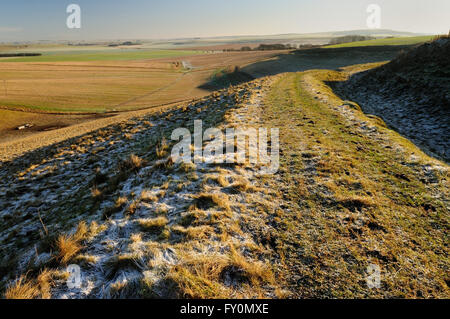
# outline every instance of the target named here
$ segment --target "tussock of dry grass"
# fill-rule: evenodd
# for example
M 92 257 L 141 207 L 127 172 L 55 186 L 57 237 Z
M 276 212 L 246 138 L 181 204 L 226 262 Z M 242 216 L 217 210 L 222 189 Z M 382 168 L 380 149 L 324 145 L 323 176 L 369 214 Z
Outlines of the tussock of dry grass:
M 77 230 L 74 235 L 65 234 L 59 236 L 55 243 L 58 253 L 56 257 L 62 264 L 66 264 L 83 248 L 81 242 L 87 238 L 89 234 L 89 230 L 85 222 L 83 221 L 79 223 Z M 97 228 L 97 224 L 93 224 L 93 231 L 99 230 Z
M 7 299 L 51 299 L 51 289 L 54 280 L 57 275 L 55 271 L 47 269 L 41 271 L 36 280 L 31 280 L 27 278 L 27 276 L 23 275 L 20 277 L 11 285 L 6 289 L 4 296 Z
M 100 198 L 102 194 L 102 192 L 97 188 L 95 187 L 91 189 L 91 193 L 93 198 Z
M 186 228 L 181 226 L 173 226 L 171 229 L 173 233 L 184 236 L 189 240 L 201 240 L 210 238 L 211 235 L 214 234 L 214 228 L 208 225 L 203 225 L 201 226 L 191 226 Z
M 145 162 L 143 159 L 138 156 L 134 154 L 132 154 L 124 161 L 123 161 L 119 167 L 122 171 L 123 169 L 127 170 L 131 170 L 134 171 L 138 170 L 143 167 L 143 166 Z
M 203 180 L 203 184 L 204 186 L 211 182 L 213 182 L 221 186 L 221 187 L 225 187 L 229 186 L 229 183 L 226 177 L 224 174 L 221 174 L 217 175 L 206 175 Z
M 181 163 L 180 168 L 180 169 L 186 173 L 190 172 L 195 171 L 197 167 L 196 168 L 196 164 L 192 163 L 183 163 L 185 162 Z
M 73 236 L 69 235 L 60 235 L 57 240 L 56 242 L 56 246 L 58 250 L 58 254 L 57 257 L 60 261 L 61 263 L 66 264 L 82 249 L 82 247 L 79 243 Z
M 256 294 L 261 285 L 274 284 L 275 280 L 272 272 L 267 266 L 260 262 L 249 261 L 241 255 L 232 247 L 229 255 L 220 255 L 210 256 L 210 255 L 182 256 L 183 262 L 171 268 L 166 278 L 172 280 L 175 284 L 176 293 L 179 297 L 186 298 L 202 299 L 209 298 L 230 298 L 239 296 L 241 290 L 251 289 Z
M 40 295 L 40 291 L 38 286 L 34 283 L 26 278 L 26 276 L 21 276 L 15 283 L 7 288 L 5 294 L 5 299 L 32 299 L 36 298 Z
M 154 232 L 161 231 L 168 223 L 168 219 L 165 217 L 160 217 L 149 219 L 142 219 L 138 220 L 138 223 L 141 228 L 146 231 Z
M 196 208 L 204 210 L 215 207 L 219 207 L 229 212 L 231 208 L 229 203 L 228 196 L 224 194 L 214 194 L 202 193 L 198 195 L 195 198 L 193 205 L 191 206 L 191 210 L 195 210 Z
M 134 201 L 130 203 L 126 209 L 126 213 L 129 215 L 134 215 L 138 207 L 138 203 L 135 201 Z
M 158 197 L 154 195 L 149 191 L 143 191 L 140 196 L 140 201 L 148 203 L 150 203 L 158 201 Z
M 156 148 L 156 154 L 158 158 L 162 158 L 168 155 L 168 151 L 169 146 L 166 139 L 164 137 Z

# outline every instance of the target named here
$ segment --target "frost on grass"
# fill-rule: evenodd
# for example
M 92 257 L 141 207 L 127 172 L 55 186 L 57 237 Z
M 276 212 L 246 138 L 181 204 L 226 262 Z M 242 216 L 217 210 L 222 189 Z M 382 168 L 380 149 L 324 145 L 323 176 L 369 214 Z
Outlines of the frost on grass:
M 254 239 L 250 230 L 242 230 L 240 223 L 254 208 L 244 193 L 252 188 L 255 172 L 247 169 L 245 176 L 233 165 L 225 168 L 209 164 L 176 164 L 171 160 L 169 136 L 174 129 L 180 127 L 192 128 L 194 119 L 204 119 L 204 125 L 224 129 L 229 126 L 248 124 L 258 111 L 262 85 L 265 79 L 213 93 L 210 97 L 158 114 L 119 123 L 71 141 L 60 143 L 53 148 L 25 156 L 12 165 L 0 168 L 0 188 L 9 190 L 0 195 L 2 225 L 0 238 L 2 246 L 1 288 L 6 298 L 78 298 L 207 297 L 272 297 L 277 289 L 267 255 Z M 81 268 L 83 281 L 80 289 L 68 289 L 61 276 L 69 263 L 77 263 Z M 239 109 L 239 115 L 232 115 Z

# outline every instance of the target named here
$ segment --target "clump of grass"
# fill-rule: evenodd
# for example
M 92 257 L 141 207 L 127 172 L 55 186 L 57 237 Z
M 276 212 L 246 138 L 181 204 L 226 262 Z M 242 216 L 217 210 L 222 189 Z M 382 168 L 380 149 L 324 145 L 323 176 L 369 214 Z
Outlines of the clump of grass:
M 202 193 L 196 196 L 193 204 L 190 209 L 191 210 L 195 210 L 196 208 L 204 210 L 206 210 L 213 207 L 219 207 L 227 211 L 230 211 L 230 207 L 229 203 L 228 196 L 224 194 L 216 194 L 214 193 L 210 194 L 206 193 Z
M 158 201 L 158 197 L 154 195 L 149 191 L 143 191 L 140 196 L 140 200 L 143 202 L 149 203 Z
M 208 175 L 204 178 L 203 183 L 203 185 L 205 185 L 211 182 L 213 182 L 221 186 L 222 187 L 226 187 L 230 184 L 229 183 L 227 179 L 223 174 L 218 174 L 220 175 Z
M 230 297 L 231 291 L 219 283 L 220 273 L 227 264 L 226 260 L 221 256 L 196 256 L 192 257 L 183 258 L 184 262 L 171 268 L 166 278 L 168 280 L 172 283 L 173 294 L 180 298 L 206 299 L 217 298 L 225 298 Z
M 51 289 L 54 280 L 57 276 L 57 272 L 53 270 L 43 269 L 39 274 L 35 280 L 28 279 L 26 275 L 23 275 L 17 279 L 14 283 L 8 286 L 5 292 L 4 297 L 7 299 L 33 299 L 37 298 L 44 299 L 51 299 Z
M 256 291 L 263 285 L 274 285 L 275 281 L 274 276 L 270 268 L 261 262 L 255 262 L 248 260 L 231 247 L 228 255 L 218 254 L 213 256 L 209 255 L 201 255 L 181 254 L 180 259 L 184 261 L 178 264 L 170 269 L 166 277 L 169 280 L 173 283 L 174 294 L 182 298 L 230 298 L 236 295 L 245 286 Z
M 131 154 L 128 158 L 119 165 L 119 169 L 122 170 L 129 170 L 136 171 L 143 167 L 143 166 L 145 162 L 143 159 L 138 156 L 134 154 Z
M 168 223 L 168 219 L 162 216 L 160 217 L 149 219 L 141 219 L 137 221 L 139 225 L 143 230 L 155 233 L 156 232 L 161 232 Z
M 135 201 L 131 202 L 133 203 L 130 203 L 126 209 L 126 213 L 129 215 L 134 215 L 137 209 L 138 205 L 139 204 Z
M 16 282 L 8 287 L 4 295 L 6 299 L 32 299 L 36 298 L 40 295 L 40 291 L 38 285 L 29 280 L 24 275 L 16 280 Z
M 163 137 L 160 143 L 157 145 L 156 150 L 156 154 L 158 158 L 162 158 L 166 156 L 167 155 L 167 151 L 169 147 L 169 146 L 165 138 Z
M 153 167 L 155 169 L 169 169 L 173 168 L 174 164 L 172 157 L 170 157 L 156 161 Z
M 83 221 L 79 223 L 76 231 L 73 235 L 65 234 L 58 237 L 56 241 L 56 246 L 58 253 L 56 257 L 62 264 L 66 264 L 83 248 L 81 244 L 83 240 L 87 239 L 89 231 L 86 223 Z
M 370 197 L 364 196 L 347 196 L 349 197 L 338 196 L 338 200 L 341 205 L 348 209 L 352 211 L 359 210 L 364 207 L 369 207 L 375 205 L 374 201 Z
M 169 211 L 168 207 L 165 205 L 160 205 L 156 210 L 156 212 L 155 210 L 156 215 L 166 215 Z
M 179 224 L 185 227 L 192 225 L 195 222 L 199 219 L 199 212 L 197 211 L 191 211 L 184 215 L 179 222 Z
M 196 173 L 197 172 L 189 172 L 187 176 L 187 179 L 191 181 L 196 181 L 200 178 L 199 177 Z
M 99 257 L 91 255 L 82 254 L 75 257 L 74 260 L 76 263 L 86 265 L 92 265 L 97 263 Z
M 191 226 L 186 228 L 181 226 L 175 226 L 171 228 L 172 232 L 175 234 L 180 235 L 184 237 L 189 240 L 195 240 L 208 239 L 214 232 L 214 228 L 208 225 L 204 225 L 200 226 Z
M 97 187 L 93 187 L 91 190 L 92 197 L 95 199 L 99 199 L 100 198 L 102 194 L 101 189 L 100 191 Z
M 268 283 L 272 284 L 276 281 L 273 273 L 268 266 L 261 262 L 257 262 L 249 261 L 232 246 L 230 249 L 230 265 L 233 267 L 228 270 L 237 272 L 242 275 L 253 285 L 259 285 L 263 283 Z
M 184 171 L 186 173 L 190 172 L 195 171 L 197 167 L 195 163 L 189 162 L 188 163 L 183 162 L 180 166 L 180 170 Z
M 124 136 L 124 138 L 128 140 L 132 140 L 133 139 L 133 135 L 129 133 L 125 133 Z
M 235 178 L 235 182 L 229 187 L 234 190 L 234 192 L 238 193 L 239 192 L 253 192 L 257 191 L 257 188 L 252 185 L 251 184 L 248 180 L 241 176 Z
M 73 236 L 69 235 L 60 235 L 57 240 L 56 242 L 57 250 L 58 248 L 58 253 L 57 257 L 60 261 L 61 263 L 66 264 L 82 249 L 81 245 L 79 243 Z
M 104 267 L 106 271 L 106 274 L 109 279 L 114 278 L 114 277 L 120 269 L 124 269 L 128 268 L 135 269 L 139 269 L 139 265 L 138 265 L 140 258 L 141 257 L 135 254 L 123 254 L 125 255 L 120 255 L 112 257 L 106 261 Z
M 73 237 L 74 237 L 75 240 L 80 241 L 87 239 L 89 231 L 89 229 L 85 221 L 81 221 L 78 225 L 77 229 Z
M 42 299 L 50 299 L 51 297 L 51 288 L 53 284 L 54 276 L 54 271 L 46 269 L 43 269 L 37 278 L 37 282 L 39 287 L 40 293 Z

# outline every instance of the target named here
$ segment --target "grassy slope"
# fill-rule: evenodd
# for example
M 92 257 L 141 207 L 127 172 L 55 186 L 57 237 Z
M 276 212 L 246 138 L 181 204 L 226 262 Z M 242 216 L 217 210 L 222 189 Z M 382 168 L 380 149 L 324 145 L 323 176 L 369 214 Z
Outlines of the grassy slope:
M 447 270 L 449 264 L 447 244 L 449 217 L 445 205 L 447 176 L 434 171 L 438 183 L 432 185 L 423 174 L 423 166 L 433 162 L 411 144 L 383 126 L 380 120 L 367 118 L 359 111 L 354 111 L 357 119 L 376 126 L 379 133 L 363 134 L 357 125 L 346 122 L 343 116 L 326 104 L 318 101 L 305 88 L 315 82 L 314 89 L 330 93 L 331 104 L 342 104 L 317 77 L 327 80 L 343 78 L 340 73 L 328 71 L 312 72 L 286 75 L 279 80 L 266 100 L 265 125 L 282 128 L 281 141 L 281 181 L 272 181 L 272 187 L 280 192 L 290 203 L 292 211 L 278 210 L 275 219 L 279 231 L 272 235 L 277 245 L 277 250 L 285 264 L 284 277 L 290 281 L 290 288 L 299 297 L 449 297 Z M 382 272 L 382 289 L 369 290 L 365 283 L 366 267 L 371 263 L 380 265 Z M 410 153 L 415 153 L 419 160 L 411 160 Z
M 358 110 L 348 111 L 344 116 L 332 107 L 342 104 L 320 80 L 342 80 L 346 74 L 326 70 L 282 75 L 264 98 L 263 109 L 249 107 L 243 96 L 250 96 L 244 88 L 230 99 L 217 101 L 217 95 L 177 112 L 121 123 L 43 151 L 33 159 L 25 157 L 6 172 L 3 186 L 9 191 L 1 209 L 10 213 L 3 217 L 2 232 L 9 236 L 1 238 L 14 256 L 37 243 L 39 254 L 64 251 L 51 245 L 60 233 L 70 231 L 79 220 L 96 223 L 91 235 L 72 243 L 78 250 L 66 255 L 68 260 L 86 260 L 88 269 L 110 269 L 112 278 L 121 278 L 121 270 L 135 269 L 134 260 L 143 258 L 145 271 L 163 278 L 154 282 L 151 276 L 121 286 L 106 277 L 111 295 L 125 297 L 189 297 L 193 298 L 236 297 L 449 297 L 446 273 L 449 264 L 447 244 L 448 220 L 446 208 L 448 176 L 437 168 L 446 166 L 427 157 L 409 142 L 384 127 L 382 121 L 367 117 Z M 192 118 L 205 119 L 204 127 L 219 126 L 224 120 L 239 126 L 255 117 L 257 125 L 280 128 L 281 168 L 279 173 L 258 179 L 249 174 L 251 167 L 241 166 L 175 167 L 161 155 L 163 133 L 168 137 L 175 127 L 192 127 Z M 41 215 L 20 213 L 13 207 L 34 207 L 39 199 L 21 197 L 29 191 L 30 183 L 35 191 L 52 188 L 51 195 L 62 194 L 55 203 L 39 209 Z M 365 270 L 370 263 L 379 264 L 382 270 L 382 289 L 367 289 Z M 111 234 L 121 249 L 113 249 L 99 261 L 98 244 Z M 53 259 L 28 274 L 30 278 L 46 267 L 59 277 L 66 267 Z M 51 236 L 41 238 L 36 230 L 29 236 L 17 236 L 18 231 L 41 228 L 40 215 Z M 109 227 L 117 227 L 101 216 L 129 225 L 131 231 L 104 231 Z M 14 279 L 15 264 L 5 262 L 0 269 Z M 181 259 L 174 265 L 165 260 L 169 250 Z M 315 98 L 309 89 L 328 99 L 326 104 Z M 234 277 L 235 285 L 226 284 L 225 276 Z M 229 103 L 246 107 L 236 109 L 226 108 Z M 152 196 L 142 196 L 141 190 L 148 190 Z M 55 293 L 66 284 L 57 279 L 59 287 Z M 126 159 L 132 152 L 140 157 Z M 63 182 L 73 175 L 76 181 Z M 168 213 L 167 204 L 173 207 Z
M 412 45 L 421 43 L 432 40 L 436 36 L 421 36 L 417 37 L 408 37 L 390 38 L 370 40 L 364 41 L 360 41 L 348 43 L 333 45 L 326 46 L 326 48 L 337 48 L 350 47 L 373 46 L 399 45 Z

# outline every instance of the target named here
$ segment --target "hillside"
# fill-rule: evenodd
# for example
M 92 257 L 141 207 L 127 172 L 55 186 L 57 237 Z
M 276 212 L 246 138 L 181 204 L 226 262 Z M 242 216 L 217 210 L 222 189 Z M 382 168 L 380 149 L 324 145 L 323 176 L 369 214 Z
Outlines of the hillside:
M 448 165 L 427 156 L 407 140 L 385 126 L 379 118 L 365 115 L 355 104 L 338 98 L 325 83 L 346 80 L 346 72 L 322 70 L 283 74 L 259 79 L 215 92 L 206 98 L 153 114 L 127 119 L 75 138 L 35 150 L 0 166 L 0 261 L 0 289 L 6 298 L 214 298 L 394 298 L 449 297 L 448 256 L 447 238 L 449 223 Z M 174 128 L 186 127 L 193 133 L 193 121 L 202 119 L 204 128 L 280 128 L 280 170 L 273 174 L 261 174 L 262 165 L 254 165 L 248 162 L 220 164 L 203 162 L 195 164 L 174 164 L 170 156 L 174 142 L 169 139 Z M 68 264 L 79 264 L 82 275 L 82 289 L 68 289 L 66 284 Z M 381 267 L 381 290 L 367 287 L 367 268 L 370 264 Z M 270 151 L 276 149 L 275 140 L 269 139 Z
M 418 36 L 416 37 L 393 37 L 377 39 L 352 42 L 330 45 L 324 47 L 328 48 L 346 48 L 355 47 L 378 46 L 402 46 L 420 44 L 431 40 L 436 36 Z
M 374 69 L 352 75 L 350 80 L 337 85 L 338 90 L 344 97 L 359 103 L 365 112 L 379 116 L 387 123 L 425 149 L 447 161 L 450 161 L 450 143 L 448 139 L 450 131 L 450 40 L 448 37 L 416 47 L 405 52 L 389 63 Z

